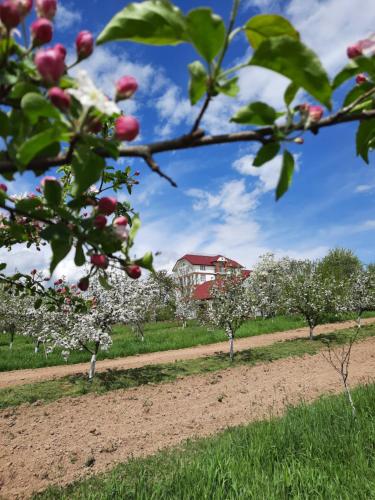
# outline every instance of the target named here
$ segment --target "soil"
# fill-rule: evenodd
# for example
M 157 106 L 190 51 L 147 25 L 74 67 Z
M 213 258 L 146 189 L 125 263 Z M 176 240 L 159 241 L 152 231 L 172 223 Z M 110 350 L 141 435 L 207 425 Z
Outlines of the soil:
M 63 485 L 92 474 L 107 470 L 131 457 L 143 456 L 155 453 L 160 449 L 180 444 L 188 438 L 208 436 L 229 427 L 281 414 L 287 406 L 314 400 L 322 394 L 342 392 L 342 384 L 337 374 L 321 354 L 285 359 L 255 366 L 230 368 L 213 374 L 186 377 L 171 383 L 142 386 L 127 390 L 118 390 L 102 395 L 88 395 L 77 398 L 67 398 L 48 404 L 25 405 L 0 412 L 0 495 L 7 499 L 27 498 L 35 491 L 43 490 L 50 484 Z M 355 345 L 353 349 L 350 373 L 351 386 L 373 381 L 375 374 L 375 338 L 370 338 Z M 332 332 L 332 327 L 323 327 Z M 253 342 L 257 339 L 246 339 Z
M 228 343 L 226 342 L 198 346 L 189 348 L 150 353 L 120 358 L 103 360 L 96 363 L 96 371 L 104 371 L 108 369 L 125 369 L 136 368 L 148 365 L 171 363 L 175 361 L 191 359 L 213 355 L 219 352 L 228 352 Z M 37 382 L 58 378 L 88 371 L 89 363 L 80 363 L 72 365 L 64 365 L 34 369 L 17 370 L 0 373 L 0 388 Z M 308 336 L 308 328 L 301 328 L 292 330 L 262 335 L 235 340 L 235 350 L 237 351 L 266 346 L 273 344 L 275 342 L 295 339 Z M 352 321 L 328 324 L 318 326 L 315 330 L 316 335 L 324 333 L 329 333 L 351 327 L 355 324 Z M 363 325 L 368 324 L 375 323 L 375 318 L 369 318 L 362 321 Z

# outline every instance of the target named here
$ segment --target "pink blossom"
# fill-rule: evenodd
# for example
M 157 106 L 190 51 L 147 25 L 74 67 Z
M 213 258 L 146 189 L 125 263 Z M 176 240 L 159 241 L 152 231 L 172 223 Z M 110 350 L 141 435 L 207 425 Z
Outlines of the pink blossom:
M 104 197 L 99 200 L 98 207 L 99 212 L 105 215 L 110 215 L 116 210 L 117 204 L 117 200 L 113 197 Z
M 55 17 L 57 9 L 57 0 L 36 0 L 36 7 L 37 13 L 39 17 L 43 17 L 51 20 Z
M 91 264 L 92 264 L 97 267 L 104 269 L 106 269 L 107 268 L 109 264 L 108 259 L 105 255 L 101 254 L 95 254 L 91 256 Z
M 128 276 L 133 279 L 139 279 L 142 273 L 141 268 L 137 265 L 130 265 L 126 267 L 125 270 Z
M 0 6 L 0 18 L 2 22 L 7 29 L 9 31 L 14 28 L 20 23 L 21 19 L 21 15 L 20 10 L 18 5 L 10 0 L 5 0 Z
M 138 88 L 138 84 L 135 78 L 131 76 L 122 76 L 124 77 L 120 78 L 116 84 L 116 100 L 128 99 L 129 98 L 136 92 Z
M 106 225 L 107 224 L 107 220 L 105 216 L 103 215 L 97 215 L 94 220 L 94 226 L 98 229 L 103 229 Z
M 71 99 L 70 95 L 60 88 L 58 87 L 51 87 L 48 92 L 48 96 L 51 101 L 54 105 L 55 106 L 62 111 L 66 111 L 70 108 L 71 104 Z
M 52 22 L 45 18 L 39 18 L 31 24 L 31 34 L 34 46 L 41 45 L 48 43 L 52 40 L 53 32 L 53 27 Z
M 138 135 L 140 129 L 138 120 L 134 117 L 130 116 L 121 116 L 116 119 L 115 124 L 115 135 L 118 140 L 123 141 L 131 141 L 135 139 Z
M 35 57 L 35 63 L 38 70 L 40 74 L 45 81 L 50 83 L 57 82 L 65 72 L 65 63 L 63 55 L 61 50 L 55 48 L 51 49 L 47 49 L 38 51 Z
M 85 59 L 91 55 L 94 49 L 94 38 L 91 32 L 87 31 L 81 31 L 76 38 L 76 44 L 77 56 L 79 60 Z

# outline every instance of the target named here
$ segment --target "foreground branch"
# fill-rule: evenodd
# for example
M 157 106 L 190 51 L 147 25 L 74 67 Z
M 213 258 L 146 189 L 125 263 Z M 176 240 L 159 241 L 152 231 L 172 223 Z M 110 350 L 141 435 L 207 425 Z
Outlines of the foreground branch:
M 204 131 L 200 130 L 169 140 L 142 145 L 127 146 L 119 150 L 119 156 L 122 157 L 142 158 L 151 169 L 153 171 L 170 182 L 174 186 L 176 186 L 175 182 L 167 175 L 162 171 L 154 159 L 154 155 L 160 153 L 208 146 L 241 142 L 257 142 L 264 144 L 276 141 L 275 135 L 275 128 L 270 126 L 254 130 L 248 130 L 226 134 L 214 135 L 204 135 Z M 306 130 L 303 123 L 298 124 L 290 127 L 284 126 L 276 128 L 280 133 L 286 135 L 294 132 L 311 131 L 316 134 L 320 129 L 344 123 L 358 122 L 375 118 L 375 110 L 357 112 L 346 114 L 347 110 L 345 108 L 337 113 L 330 116 L 310 125 Z M 35 160 L 29 163 L 25 170 L 41 173 L 52 167 L 62 166 L 69 163 L 68 155 L 72 155 L 70 150 L 66 155 L 60 155 L 56 157 Z M 19 172 L 16 165 L 12 160 L 0 160 L 0 174 L 6 174 Z M 96 152 L 104 158 L 107 154 L 103 151 Z

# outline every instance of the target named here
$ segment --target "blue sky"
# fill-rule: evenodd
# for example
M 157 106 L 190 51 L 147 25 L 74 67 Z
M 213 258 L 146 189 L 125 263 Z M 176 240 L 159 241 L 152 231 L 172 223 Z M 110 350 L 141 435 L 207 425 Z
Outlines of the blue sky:
M 169 268 L 184 253 L 221 253 L 251 267 L 262 253 L 272 251 L 278 255 L 319 258 L 336 245 L 352 248 L 366 263 L 375 260 L 373 250 L 375 242 L 375 172 L 373 163 L 367 166 L 355 156 L 355 125 L 342 125 L 333 129 L 322 130 L 318 136 L 307 135 L 303 146 L 294 146 L 298 169 L 291 189 L 278 204 L 274 200 L 274 189 L 280 167 L 280 157 L 258 170 L 250 166 L 256 150 L 253 145 L 241 144 L 164 154 L 157 157 L 159 163 L 178 183 L 178 189 L 174 189 L 161 179 L 150 173 L 141 161 L 133 160 L 130 165 L 141 172 L 140 185 L 130 200 L 141 215 L 143 224 L 135 250 L 138 255 L 147 250 L 162 252 L 155 263 L 158 268 Z M 125 111 L 138 117 L 141 123 L 141 143 L 170 137 L 186 132 L 197 114 L 197 109 L 192 109 L 187 99 L 187 65 L 197 58 L 189 46 L 155 48 L 128 43 L 111 43 L 97 49 L 83 65 L 107 94 L 113 94 L 113 84 L 121 75 L 132 74 L 139 80 L 140 89 L 135 98 L 124 105 Z M 317 52 L 331 76 L 346 63 L 346 46 L 372 33 L 375 25 L 375 8 L 373 0 L 361 0 L 361 9 L 355 8 L 353 0 L 242 0 L 240 22 L 259 12 L 280 12 L 289 18 L 301 33 L 303 40 Z M 277 107 L 282 106 L 282 95 L 288 81 L 265 70 L 252 68 L 240 72 L 240 95 L 236 101 L 220 96 L 213 103 L 203 123 L 206 130 L 212 133 L 235 130 L 228 120 L 238 107 L 254 100 L 263 100 Z M 88 29 L 97 34 L 126 1 L 61 0 L 55 40 L 66 44 L 74 57 L 73 43 L 77 30 Z M 6 259 L 22 270 L 48 266 L 48 252 L 37 253 L 20 248 Z M 226 18 L 232 3 L 228 0 L 174 0 L 184 12 L 201 5 L 207 5 Z M 240 61 L 251 53 L 246 40 L 240 36 L 234 44 L 229 57 Z M 72 279 L 78 272 L 69 258 L 56 270 Z M 17 192 L 33 190 L 37 182 L 28 175 L 21 179 L 21 186 L 11 188 Z M 333 98 L 337 107 L 350 86 L 346 86 Z

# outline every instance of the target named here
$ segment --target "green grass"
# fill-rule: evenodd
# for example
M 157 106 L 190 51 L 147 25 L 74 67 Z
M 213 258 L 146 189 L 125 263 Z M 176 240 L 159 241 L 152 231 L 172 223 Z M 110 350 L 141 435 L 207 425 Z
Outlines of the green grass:
M 230 500 L 249 499 L 260 500 L 309 499 L 334 500 L 375 499 L 375 385 L 369 385 L 356 389 L 353 393 L 358 412 L 357 420 L 353 421 L 346 401 L 343 396 L 325 397 L 310 405 L 303 404 L 289 409 L 284 417 L 233 428 L 211 438 L 196 440 L 145 459 L 133 459 L 116 467 L 109 473 L 101 474 L 60 489 L 53 487 L 33 498 L 39 499 L 58 500 L 108 500 L 113 499 L 136 500 Z
M 209 331 L 205 328 L 192 322 L 183 330 L 176 322 L 160 322 L 147 324 L 145 330 L 145 341 L 143 342 L 134 335 L 128 327 L 118 326 L 114 329 L 112 348 L 105 352 L 99 352 L 98 359 L 114 358 L 133 355 L 209 344 L 227 340 L 224 332 L 220 330 Z M 58 349 L 47 357 L 45 357 L 42 346 L 40 353 L 34 354 L 34 346 L 30 338 L 16 336 L 12 352 L 8 349 L 8 335 L 0 335 L 0 372 L 3 371 L 61 365 L 65 363 Z M 280 316 L 272 319 L 259 319 L 248 321 L 243 325 L 237 333 L 237 338 L 254 336 L 303 327 L 306 325 L 303 319 L 295 316 Z M 67 364 L 72 364 L 89 361 L 91 355 L 85 351 L 72 352 Z M 375 312 L 366 314 L 368 316 L 375 316 Z M 327 322 L 333 321 L 333 318 L 327 318 Z M 347 316 L 341 319 L 351 319 Z
M 170 364 L 150 365 L 139 368 L 124 370 L 109 370 L 97 373 L 93 382 L 89 382 L 86 374 L 70 376 L 59 379 L 14 387 L 0 390 L 0 409 L 25 403 L 32 403 L 36 401 L 50 402 L 65 397 L 75 397 L 90 393 L 102 394 L 109 391 L 134 387 L 151 383 L 160 383 L 174 380 L 178 377 L 183 377 L 226 369 L 230 367 L 244 365 L 253 365 L 264 362 L 271 362 L 283 358 L 308 354 L 313 355 L 325 346 L 321 340 L 329 337 L 333 345 L 345 343 L 354 330 L 345 330 L 328 335 L 318 336 L 314 341 L 310 341 L 306 338 L 280 342 L 265 347 L 236 352 L 234 361 L 230 362 L 228 355 L 223 353 L 208 357 L 176 362 Z M 359 339 L 375 335 L 375 326 L 366 326 L 361 329 Z

